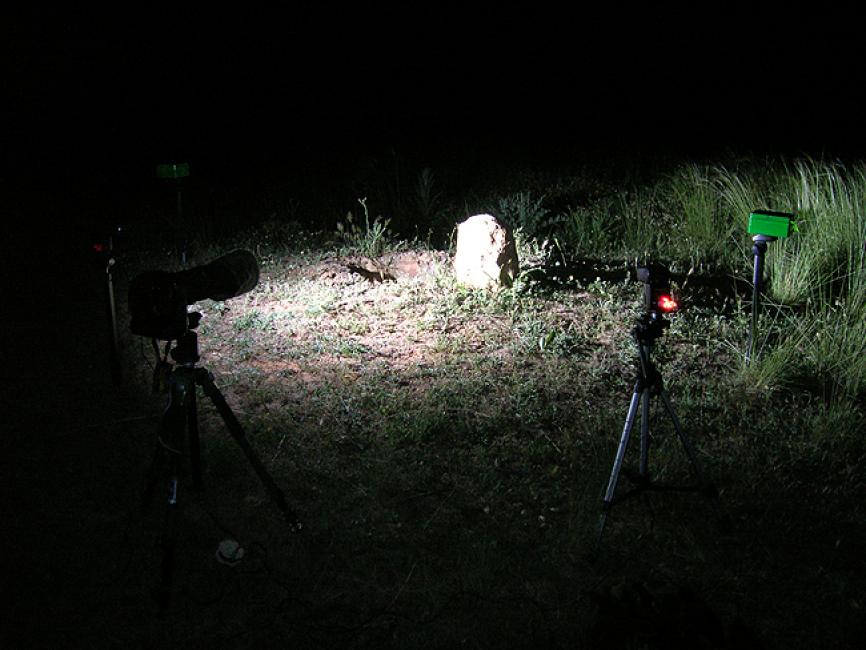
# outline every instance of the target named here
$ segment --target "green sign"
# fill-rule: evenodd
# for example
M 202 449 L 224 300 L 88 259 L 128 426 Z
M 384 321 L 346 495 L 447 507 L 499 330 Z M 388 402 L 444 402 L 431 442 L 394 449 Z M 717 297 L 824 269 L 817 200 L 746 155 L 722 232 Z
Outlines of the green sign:
M 763 210 L 756 210 L 750 214 L 748 226 L 748 234 L 761 235 L 779 238 L 784 238 L 797 231 L 793 214 Z
M 190 173 L 189 163 L 173 163 L 171 164 L 161 164 L 157 165 L 157 177 L 167 179 L 179 179 L 188 177 Z

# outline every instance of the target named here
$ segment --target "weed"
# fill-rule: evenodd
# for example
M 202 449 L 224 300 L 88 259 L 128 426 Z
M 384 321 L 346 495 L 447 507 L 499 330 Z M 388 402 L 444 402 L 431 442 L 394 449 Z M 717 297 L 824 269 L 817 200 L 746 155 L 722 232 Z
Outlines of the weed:
M 255 309 L 250 309 L 241 314 L 234 322 L 235 329 L 240 332 L 251 330 L 257 330 L 261 331 L 270 329 L 274 324 L 276 320 L 276 316 L 272 313 L 264 313 Z
M 392 234 L 388 228 L 391 219 L 384 219 L 377 216 L 371 223 L 366 198 L 358 199 L 364 213 L 364 222 L 363 226 L 354 222 L 354 216 L 352 212 L 347 213 L 345 223 L 341 222 L 337 224 L 338 237 L 346 247 L 345 252 L 359 254 L 369 257 L 379 257 L 395 244 L 392 239 Z

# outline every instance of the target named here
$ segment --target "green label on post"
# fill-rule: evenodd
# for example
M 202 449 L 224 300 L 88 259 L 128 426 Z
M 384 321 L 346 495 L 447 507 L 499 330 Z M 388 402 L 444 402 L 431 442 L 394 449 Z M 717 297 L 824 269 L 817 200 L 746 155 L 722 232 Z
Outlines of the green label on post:
M 788 237 L 792 232 L 796 232 L 796 226 L 793 222 L 794 216 L 793 214 L 763 210 L 756 210 L 750 214 L 747 233 L 782 238 Z
M 190 172 L 189 163 L 174 163 L 170 164 L 161 164 L 157 165 L 157 178 L 174 179 L 181 179 L 189 176 Z

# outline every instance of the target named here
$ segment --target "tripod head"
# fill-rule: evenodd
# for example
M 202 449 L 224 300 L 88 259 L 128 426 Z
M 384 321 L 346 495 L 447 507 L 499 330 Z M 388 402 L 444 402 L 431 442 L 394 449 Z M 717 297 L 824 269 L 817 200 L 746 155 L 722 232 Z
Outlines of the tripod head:
M 666 320 L 660 313 L 654 312 L 642 314 L 638 319 L 632 333 L 637 343 L 641 346 L 650 346 L 659 338 L 663 335 L 665 329 L 670 328 L 670 321 Z
M 199 324 L 202 316 L 201 312 L 191 312 L 187 314 L 187 329 L 177 340 L 175 346 L 170 353 L 172 359 L 180 365 L 184 365 L 191 366 L 196 364 L 200 359 L 197 334 L 195 331 Z
M 152 384 L 152 393 L 156 395 L 167 391 L 170 377 L 176 368 L 168 361 L 169 357 L 180 367 L 194 370 L 200 358 L 197 333 L 195 331 L 201 320 L 202 314 L 198 312 L 185 313 L 185 327 L 172 340 L 166 340 L 164 352 L 161 354 L 159 345 L 156 338 L 150 339 L 156 359 L 153 369 Z

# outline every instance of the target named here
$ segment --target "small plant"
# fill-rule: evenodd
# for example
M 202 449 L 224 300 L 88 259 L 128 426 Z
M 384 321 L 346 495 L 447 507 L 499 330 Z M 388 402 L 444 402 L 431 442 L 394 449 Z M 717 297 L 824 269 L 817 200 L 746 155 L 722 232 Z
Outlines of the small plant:
M 391 237 L 391 233 L 389 229 L 390 219 L 383 219 L 377 216 L 371 223 L 366 198 L 358 199 L 364 213 L 364 226 L 354 223 L 354 216 L 352 212 L 348 212 L 345 224 L 341 221 L 337 225 L 338 236 L 351 251 L 370 257 L 377 257 L 383 254 L 389 246 L 389 241 Z
M 265 330 L 270 329 L 275 324 L 276 318 L 274 314 L 266 314 L 254 309 L 250 309 L 239 316 L 235 321 L 235 326 L 238 331 L 255 330 Z

